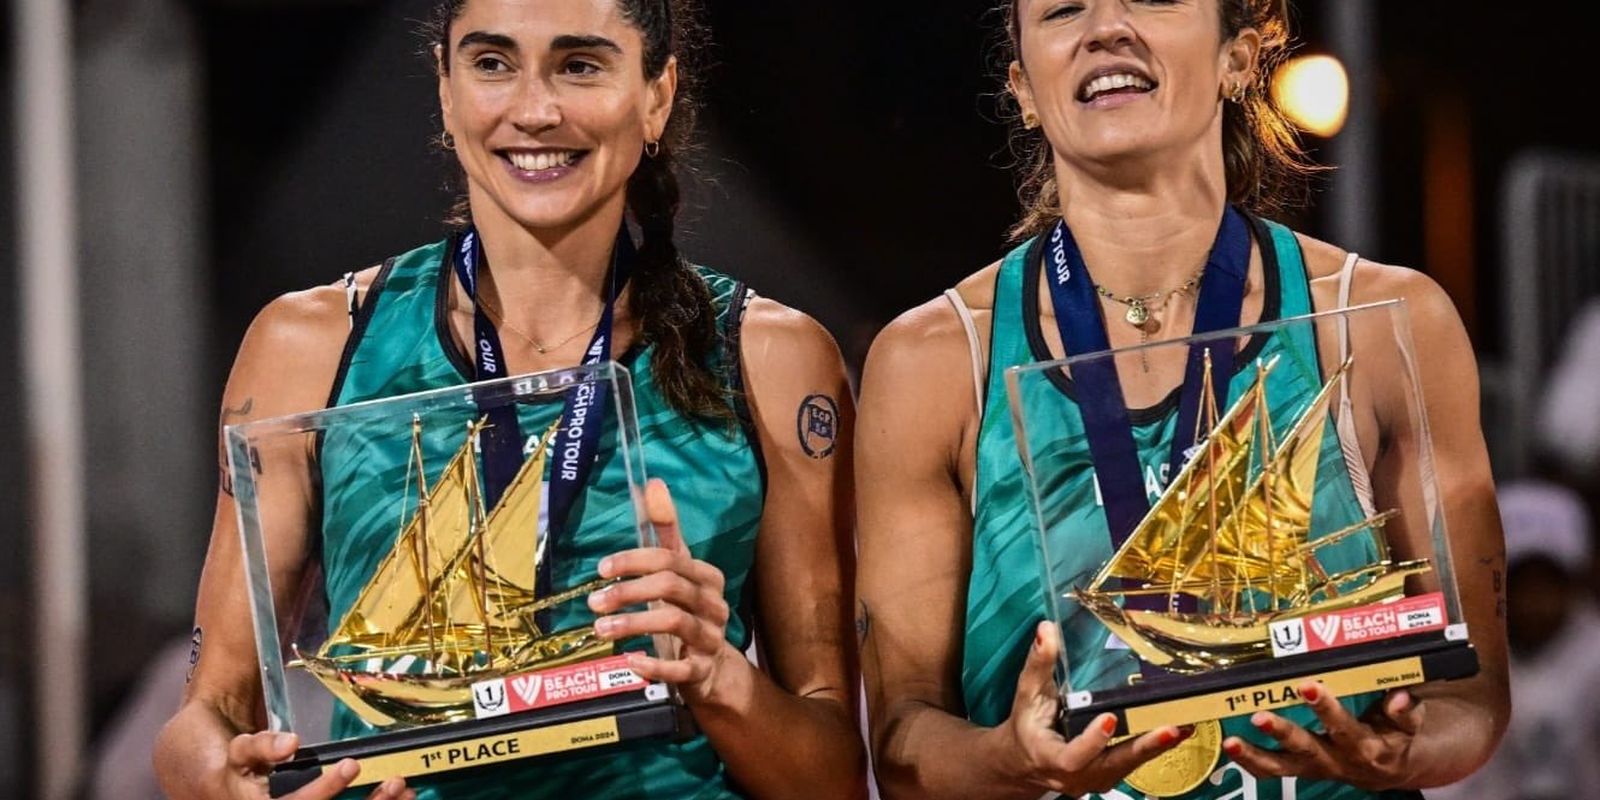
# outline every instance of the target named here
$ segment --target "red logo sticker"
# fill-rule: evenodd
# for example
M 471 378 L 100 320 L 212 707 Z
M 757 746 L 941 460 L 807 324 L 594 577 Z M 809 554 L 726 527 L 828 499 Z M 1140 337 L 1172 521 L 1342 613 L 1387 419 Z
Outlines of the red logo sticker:
M 1272 627 L 1274 655 L 1281 656 L 1317 651 L 1393 638 L 1409 634 L 1445 629 L 1447 624 L 1443 593 L 1434 593 L 1273 623 Z
M 474 685 L 476 717 L 482 718 L 566 704 L 645 688 L 648 683 L 628 668 L 626 654 L 587 662 L 481 682 Z

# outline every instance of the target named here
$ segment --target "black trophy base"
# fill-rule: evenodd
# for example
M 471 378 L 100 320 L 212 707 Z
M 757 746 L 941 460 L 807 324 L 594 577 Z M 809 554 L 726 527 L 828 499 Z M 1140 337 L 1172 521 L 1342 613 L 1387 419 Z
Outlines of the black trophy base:
M 1258 662 L 1203 676 L 1174 676 L 1105 691 L 1070 695 L 1062 726 L 1069 738 L 1082 732 L 1099 715 L 1110 712 L 1117 717 L 1116 736 L 1139 734 L 1165 726 L 1181 726 L 1276 709 L 1302 703 L 1294 687 L 1308 679 L 1320 680 L 1336 697 L 1395 689 L 1424 682 L 1467 678 L 1479 672 L 1476 652 L 1468 642 L 1447 639 L 1442 631 Z
M 375 785 L 389 778 L 432 775 L 581 750 L 594 750 L 645 738 L 687 739 L 694 731 L 689 711 L 677 702 L 648 689 L 555 707 L 486 719 L 427 727 L 299 748 L 292 760 L 278 766 L 269 779 L 269 794 L 280 798 L 313 781 L 344 759 L 356 759 L 362 770 L 351 786 Z

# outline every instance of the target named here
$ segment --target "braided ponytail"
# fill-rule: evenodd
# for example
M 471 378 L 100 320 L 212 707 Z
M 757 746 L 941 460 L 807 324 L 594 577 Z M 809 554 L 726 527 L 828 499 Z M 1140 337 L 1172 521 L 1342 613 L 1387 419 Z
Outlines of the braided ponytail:
M 725 383 L 706 366 L 703 355 L 710 352 L 716 341 L 716 315 L 706 283 L 680 258 L 674 239 L 675 218 L 680 204 L 679 183 L 673 167 L 671 146 L 663 141 L 657 154 L 645 157 L 628 183 L 628 206 L 642 234 L 638 264 L 633 281 L 633 306 L 640 315 L 644 338 L 655 346 L 650 365 L 657 384 L 667 402 L 684 415 L 716 419 L 732 418 Z

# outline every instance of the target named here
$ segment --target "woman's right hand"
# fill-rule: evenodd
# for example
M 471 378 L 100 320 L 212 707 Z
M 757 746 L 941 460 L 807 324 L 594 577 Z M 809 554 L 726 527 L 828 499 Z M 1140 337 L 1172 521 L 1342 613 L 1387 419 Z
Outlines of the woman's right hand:
M 235 800 L 265 800 L 269 798 L 267 780 L 274 766 L 292 757 L 298 745 L 298 737 L 288 733 L 261 732 L 236 735 L 228 744 L 226 785 L 228 798 Z M 310 783 L 285 796 L 282 800 L 332 800 L 359 775 L 360 765 L 353 759 L 345 759 Z M 415 791 L 408 789 L 402 778 L 390 778 L 374 788 L 367 800 L 415 800 Z
M 1047 621 L 1039 623 L 1018 682 L 1011 716 L 1001 727 L 1003 745 L 1012 755 L 1015 774 L 1043 791 L 1058 792 L 1067 797 L 1106 792 L 1116 787 L 1131 771 L 1182 742 L 1192 731 L 1169 726 L 1150 731 L 1136 738 L 1109 746 L 1117 721 L 1110 713 L 1096 718 L 1082 733 L 1069 741 L 1056 729 L 1061 697 L 1053 675 L 1061 644 L 1056 625 Z

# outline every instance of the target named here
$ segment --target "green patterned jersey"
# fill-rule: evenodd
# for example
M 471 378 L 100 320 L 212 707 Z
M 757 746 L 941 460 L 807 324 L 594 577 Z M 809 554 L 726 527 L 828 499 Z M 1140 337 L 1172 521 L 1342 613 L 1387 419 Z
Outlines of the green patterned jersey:
M 617 359 L 630 371 L 647 474 L 665 480 L 673 490 L 685 542 L 695 556 L 719 567 L 725 575 L 728 606 L 742 613 L 764 499 L 764 475 L 749 425 L 694 421 L 674 411 L 662 397 L 650 372 L 651 346 L 637 346 Z M 442 241 L 391 259 L 382 267 L 356 317 L 329 405 L 342 405 L 470 382 L 474 368 L 450 339 L 445 300 L 454 275 L 445 257 L 449 246 Z M 599 753 L 577 754 L 411 781 L 425 800 L 535 800 L 576 797 L 610 800 L 637 798 L 736 798 L 721 761 L 703 735 L 682 743 L 642 741 Z M 396 523 L 393 510 L 405 492 L 410 435 L 377 437 L 360 428 L 327 432 L 320 447 L 323 496 L 321 550 L 330 620 L 342 618 L 393 542 Z M 553 586 L 575 586 L 593 577 L 601 557 L 638 545 L 610 516 L 632 513 L 621 462 L 616 456 L 616 420 L 608 413 L 596 467 L 570 514 L 569 533 L 561 540 Z M 714 299 L 721 335 L 715 351 L 702 356 L 737 389 L 739 323 L 749 294 L 741 283 L 709 270 L 697 269 Z M 427 473 L 436 476 L 461 445 L 460 430 L 425 430 L 422 450 Z M 561 412 L 561 402 L 519 404 L 518 413 L 523 433 L 545 431 Z M 335 712 L 332 733 L 337 740 L 377 732 L 341 707 Z M 750 629 L 746 615 L 737 612 L 725 628 L 729 642 L 742 650 L 749 644 Z
M 1046 614 L 1039 551 L 1025 476 L 1017 466 L 1018 454 L 1004 381 L 1006 368 L 1051 359 L 1041 331 L 1038 306 L 1042 248 L 1038 239 L 1018 247 L 1003 260 L 996 282 L 988 386 L 977 449 L 972 571 L 968 587 L 961 689 L 969 719 L 986 726 L 998 725 L 1008 717 L 1034 625 Z M 1075 547 L 1052 550 L 1055 585 L 1082 585 L 1114 554 L 1095 486 L 1092 459 L 1070 380 L 1055 372 L 1051 379 L 1023 383 L 1030 428 L 1045 424 L 1051 428 L 1029 436 L 1049 449 L 1034 458 L 1052 464 L 1051 507 L 1076 509 L 1059 528 L 1079 532 Z M 1265 387 L 1279 433 L 1322 387 L 1323 373 L 1310 326 L 1288 326 L 1252 337 L 1235 360 L 1239 368 L 1229 383 L 1231 402 L 1254 382 L 1256 361 L 1278 359 Z M 1264 260 L 1263 322 L 1312 313 L 1309 285 L 1298 243 L 1289 229 L 1254 219 L 1251 227 Z M 1119 685 L 1138 670 L 1137 659 L 1126 649 L 1107 646 L 1109 631 L 1082 608 L 1064 599 L 1060 621 L 1074 685 Z M 1329 782 L 1257 780 L 1224 758 L 1208 782 L 1184 797 L 1190 800 L 1351 800 L 1373 794 Z M 1311 538 L 1364 519 L 1333 425 L 1323 434 Z M 1148 497 L 1153 503 L 1166 484 L 1179 395 L 1176 390 L 1155 407 L 1129 410 Z M 1319 550 L 1319 558 L 1332 572 L 1370 563 L 1375 554 L 1371 540 L 1356 536 Z M 1265 747 L 1272 742 L 1242 718 L 1224 721 L 1224 731 Z M 1140 800 L 1144 795 L 1125 785 L 1103 796 L 1107 800 Z M 1302 724 L 1315 723 L 1309 708 L 1299 707 L 1280 712 Z M 1345 701 L 1354 711 L 1366 708 L 1372 695 Z

